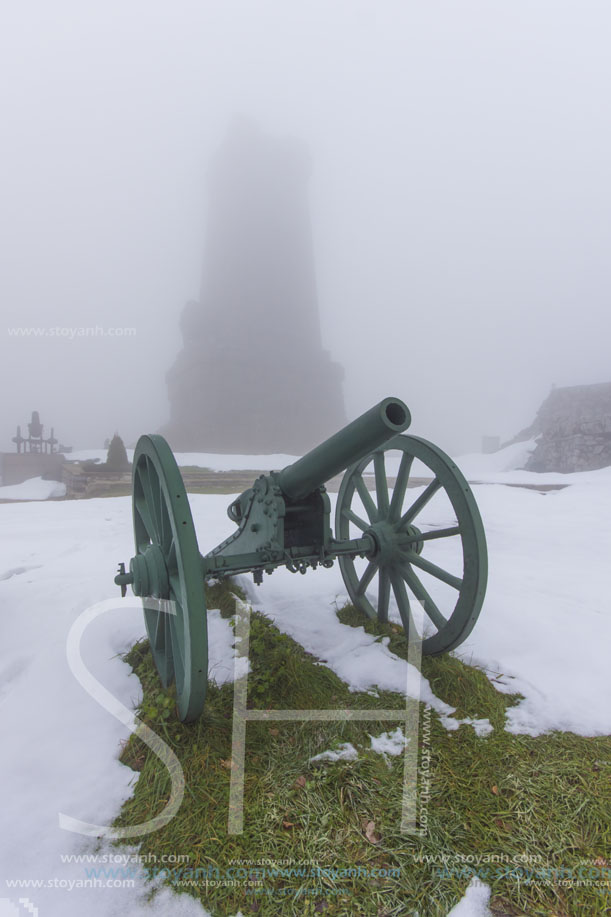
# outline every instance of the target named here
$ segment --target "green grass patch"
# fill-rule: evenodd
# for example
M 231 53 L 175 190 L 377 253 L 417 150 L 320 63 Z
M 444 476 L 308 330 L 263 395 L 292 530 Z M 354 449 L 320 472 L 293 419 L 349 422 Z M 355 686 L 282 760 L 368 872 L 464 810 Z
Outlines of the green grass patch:
M 434 713 L 420 705 L 420 766 L 429 765 L 429 795 L 420 797 L 421 836 L 400 833 L 404 757 L 384 757 L 371 751 L 369 736 L 396 728 L 392 722 L 254 722 L 247 725 L 243 834 L 227 834 L 231 758 L 233 685 L 209 685 L 205 713 L 199 722 L 185 727 L 174 716 L 172 692 L 162 692 L 146 643 L 138 643 L 126 657 L 144 686 L 140 716 L 169 743 L 181 761 L 186 780 L 185 799 L 176 817 L 161 830 L 143 838 L 140 852 L 177 864 L 167 881 L 179 891 L 195 895 L 215 917 L 234 914 L 285 915 L 445 915 L 462 895 L 475 871 L 492 887 L 493 914 L 566 917 L 607 914 L 609 889 L 555 883 L 553 870 L 603 870 L 609 852 L 611 740 L 557 733 L 533 738 L 504 732 L 506 709 L 519 699 L 496 691 L 484 673 L 453 656 L 424 658 L 423 671 L 437 696 L 457 707 L 457 717 L 489 717 L 495 731 L 480 739 L 468 725 L 448 732 Z M 351 692 L 338 677 L 257 612 L 251 618 L 248 706 L 259 708 L 404 708 L 399 694 Z M 129 739 L 121 760 L 141 773 L 132 798 L 125 803 L 117 825 L 142 823 L 160 812 L 169 798 L 168 771 L 137 737 Z M 406 644 L 399 628 L 369 622 L 349 607 L 336 612 L 345 625 L 362 626 L 388 640 L 392 651 L 405 656 Z M 357 761 L 310 762 L 311 756 L 350 741 L 360 752 Z M 210 587 L 207 602 L 228 618 L 235 611 L 230 583 Z

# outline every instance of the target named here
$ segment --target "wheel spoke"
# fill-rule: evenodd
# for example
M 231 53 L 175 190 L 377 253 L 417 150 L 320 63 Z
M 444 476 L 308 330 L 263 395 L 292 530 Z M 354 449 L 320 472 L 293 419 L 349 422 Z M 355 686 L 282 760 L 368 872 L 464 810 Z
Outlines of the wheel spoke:
M 408 638 L 412 635 L 416 635 L 416 630 L 411 611 L 408 594 L 403 579 L 392 570 L 390 577 L 393 591 L 402 621 L 405 633 Z
M 361 475 L 359 473 L 355 479 L 355 485 L 369 519 L 372 524 L 378 520 L 378 511 L 366 485 Z
M 158 536 L 157 529 L 144 496 L 134 494 L 134 507 L 140 518 L 148 536 L 151 542 L 158 543 Z
M 387 572 L 384 568 L 380 568 L 378 580 L 378 620 L 382 623 L 388 622 L 388 615 L 390 592 L 390 580 Z
M 353 522 L 356 526 L 364 532 L 371 526 L 367 523 L 360 517 L 350 509 L 346 509 L 341 512 L 348 520 Z
M 406 452 L 402 456 L 398 473 L 396 478 L 389 510 L 389 520 L 396 521 L 399 517 L 405 495 L 413 461 L 413 456 Z
M 180 578 L 177 571 L 173 570 L 168 572 L 170 587 L 170 596 L 173 601 L 180 602 L 182 597 L 181 579 Z
M 175 633 L 180 639 L 179 649 L 181 658 L 184 658 L 184 644 L 185 640 L 184 623 L 182 611 L 182 607 L 177 603 L 175 603 L 175 613 L 167 614 L 168 621 L 172 624 L 173 634 Z
M 389 497 L 387 480 L 384 455 L 384 451 L 378 451 L 374 453 L 374 466 L 376 493 L 378 508 L 378 516 L 382 518 L 387 517 L 389 510 Z
M 397 526 L 401 528 L 410 523 L 424 507 L 441 487 L 441 483 L 436 477 L 425 489 L 401 518 Z
M 402 539 L 402 543 L 405 544 L 418 543 L 418 542 L 444 538 L 456 535 L 461 534 L 461 530 L 459 526 L 449 528 L 434 530 L 417 534 L 411 535 Z
M 146 471 L 141 474 L 143 497 L 151 515 L 157 536 L 157 543 L 161 545 L 161 536 L 162 534 L 160 520 L 160 507 L 159 502 L 155 495 L 151 475 L 153 471 L 151 464 L 147 461 L 145 464 Z
M 167 623 L 168 615 L 161 611 L 155 611 L 151 609 L 145 609 L 145 618 L 152 652 L 156 666 L 164 686 L 168 687 L 172 682 L 174 671 L 172 645 Z
M 181 611 L 180 609 L 176 615 L 166 614 L 169 635 L 171 640 L 177 687 L 182 687 L 184 679 L 185 667 L 185 637 Z
M 175 656 L 169 621 L 170 615 L 164 612 L 160 612 L 159 616 L 161 620 L 160 626 L 163 630 L 165 635 L 165 645 L 161 661 L 161 670 L 162 681 L 167 688 L 175 678 Z
M 155 481 L 151 481 L 151 492 L 153 492 L 154 484 L 157 484 L 155 502 L 156 515 L 159 529 L 159 544 L 164 545 L 165 533 L 164 504 L 163 496 L 161 490 L 161 483 L 158 477 Z
M 164 550 L 166 549 L 172 536 L 171 527 L 167 511 L 167 507 L 164 496 L 160 479 L 158 479 L 158 504 L 160 535 L 160 543 Z
M 151 612 L 156 615 L 154 627 L 153 648 L 157 651 L 164 651 L 167 646 L 166 634 L 164 625 L 165 623 L 165 617 L 162 612 Z
M 425 612 L 439 632 L 447 623 L 446 619 L 442 614 L 437 606 L 420 580 L 409 565 L 400 569 L 401 575 L 412 591 L 415 597 L 421 604 Z
M 413 551 L 406 555 L 406 560 L 411 564 L 419 568 L 457 590 L 461 591 L 463 580 L 451 574 L 447 571 L 422 557 Z
M 177 570 L 177 560 L 176 543 L 173 537 L 172 540 L 168 548 L 166 558 L 166 564 L 169 573 L 170 570 L 175 571 Z
M 376 561 L 372 560 L 368 564 L 365 572 L 358 582 L 357 593 L 360 595 L 364 595 L 368 586 L 371 582 L 378 568 L 378 565 Z
M 168 613 L 164 615 L 167 620 L 168 636 L 171 642 L 177 686 L 183 683 L 185 668 L 185 626 L 183 610 L 181 602 L 181 581 L 177 572 L 169 572 L 170 589 L 175 613 Z

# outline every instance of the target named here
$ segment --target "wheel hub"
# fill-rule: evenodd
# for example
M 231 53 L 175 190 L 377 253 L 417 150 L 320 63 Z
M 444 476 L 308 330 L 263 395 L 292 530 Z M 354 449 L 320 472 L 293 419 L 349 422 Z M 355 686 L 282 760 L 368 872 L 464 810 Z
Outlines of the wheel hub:
M 156 544 L 151 544 L 141 553 L 132 558 L 130 562 L 130 572 L 133 578 L 132 583 L 132 590 L 136 596 L 152 596 L 158 598 L 170 598 L 169 578 L 164 556 L 160 546 Z
M 410 525 L 398 531 L 393 523 L 385 520 L 374 523 L 365 533 L 371 535 L 374 540 L 376 547 L 375 556 L 381 565 L 391 566 L 405 562 L 405 551 L 420 553 L 424 542 L 413 540 L 422 534 L 416 526 Z
M 404 527 L 397 535 L 400 548 L 403 552 L 408 551 L 419 554 L 421 554 L 425 543 L 420 538 L 422 531 L 416 526 L 411 524 Z

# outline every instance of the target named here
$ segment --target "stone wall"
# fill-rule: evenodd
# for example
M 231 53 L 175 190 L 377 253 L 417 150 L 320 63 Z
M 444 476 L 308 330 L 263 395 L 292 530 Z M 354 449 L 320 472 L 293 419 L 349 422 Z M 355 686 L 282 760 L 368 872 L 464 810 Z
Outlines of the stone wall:
M 32 478 L 41 477 L 50 480 L 62 481 L 62 466 L 65 460 L 63 455 L 58 453 L 49 454 L 41 453 L 19 453 L 15 452 L 0 454 L 0 478 L 2 486 L 19 484 Z
M 81 463 L 75 462 L 66 462 L 63 467 L 62 474 L 62 480 L 66 487 L 66 496 L 73 499 L 78 498 L 87 498 L 99 496 L 107 496 L 111 489 L 118 487 L 126 493 L 131 493 L 131 470 L 126 472 L 113 472 L 91 469 L 84 469 Z
M 594 470 L 611 465 L 611 383 L 554 388 L 539 410 L 533 424 L 519 435 L 520 439 L 538 438 L 537 445 L 526 466 L 527 470 L 540 472 L 551 471 L 567 473 L 578 471 Z

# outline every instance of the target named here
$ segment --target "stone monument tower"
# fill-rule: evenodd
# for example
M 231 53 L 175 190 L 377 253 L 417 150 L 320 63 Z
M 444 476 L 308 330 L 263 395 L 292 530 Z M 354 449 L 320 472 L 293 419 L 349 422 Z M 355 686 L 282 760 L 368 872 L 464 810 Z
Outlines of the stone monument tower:
M 208 173 L 207 234 L 200 302 L 188 302 L 180 319 L 184 346 L 167 378 L 171 412 L 169 422 L 162 431 L 176 450 L 254 454 L 275 453 L 302 454 L 345 424 L 342 384 L 343 371 L 322 346 L 307 196 L 310 167 L 306 151 L 298 141 L 273 139 L 248 120 L 233 124 Z

